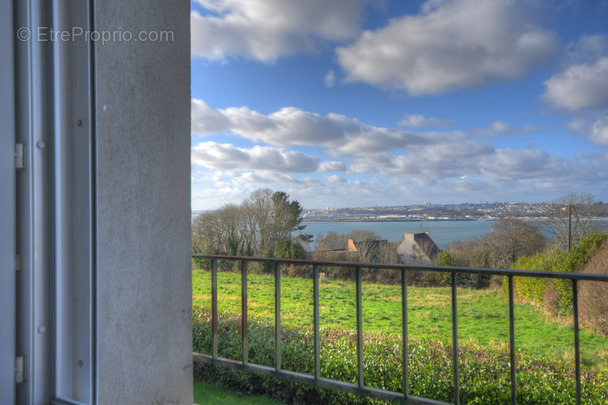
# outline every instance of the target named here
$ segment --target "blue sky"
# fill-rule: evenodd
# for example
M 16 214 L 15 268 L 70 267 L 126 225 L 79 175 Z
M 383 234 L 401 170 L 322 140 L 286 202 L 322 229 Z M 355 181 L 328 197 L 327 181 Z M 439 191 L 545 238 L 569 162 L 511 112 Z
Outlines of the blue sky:
M 306 208 L 378 206 L 499 201 L 547 202 L 571 192 L 594 194 L 598 201 L 608 202 L 608 0 L 418 0 L 193 0 L 192 5 L 192 210 L 214 209 L 228 203 L 239 203 L 255 189 L 265 187 L 286 192 Z

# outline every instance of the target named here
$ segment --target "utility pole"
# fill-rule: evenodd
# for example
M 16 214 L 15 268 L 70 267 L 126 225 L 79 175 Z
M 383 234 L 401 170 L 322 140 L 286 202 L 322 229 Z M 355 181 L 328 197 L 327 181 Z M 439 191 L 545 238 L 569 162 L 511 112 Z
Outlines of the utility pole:
M 571 251 L 572 237 L 571 220 L 571 216 L 572 206 L 570 203 L 568 206 L 568 252 L 570 252 Z

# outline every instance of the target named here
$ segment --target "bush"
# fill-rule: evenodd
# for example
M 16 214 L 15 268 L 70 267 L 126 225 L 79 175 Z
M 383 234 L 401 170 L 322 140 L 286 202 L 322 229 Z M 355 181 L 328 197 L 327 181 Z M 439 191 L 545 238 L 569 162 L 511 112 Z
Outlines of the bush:
M 514 269 L 536 271 L 571 272 L 581 271 L 591 256 L 602 244 L 608 238 L 608 233 L 592 234 L 584 237 L 580 244 L 572 248 L 571 252 L 566 252 L 556 249 L 552 249 L 530 257 L 523 257 L 511 266 Z M 536 305 L 555 315 L 567 317 L 572 315 L 573 300 L 572 291 L 572 284 L 570 280 L 558 279 L 554 280 L 530 277 L 515 277 L 514 282 L 514 291 L 520 299 Z M 503 291 L 507 294 L 507 277 L 503 279 Z
M 459 342 L 460 395 L 462 404 L 491 404 L 508 403 L 510 399 L 509 360 L 509 347 L 495 345 L 483 348 L 473 342 Z M 218 381 L 227 387 L 249 393 L 262 393 L 289 404 L 323 404 L 384 403 L 380 401 L 227 369 L 197 364 L 194 372 L 195 378 Z M 517 404 L 536 404 L 540 403 L 563 404 L 573 403 L 574 383 L 572 362 L 533 357 L 518 351 L 517 356 Z M 408 346 L 409 356 L 409 395 L 449 402 L 453 401 L 452 368 L 452 346 L 438 340 L 410 339 Z M 402 342 L 400 336 L 383 333 L 364 334 L 364 380 L 366 386 L 402 392 Z M 322 328 L 320 332 L 322 349 L 321 356 L 321 377 L 353 383 L 357 382 L 356 338 L 352 331 L 338 329 Z M 311 375 L 314 369 L 314 336 L 310 328 L 284 330 L 282 336 L 282 359 L 283 369 Z M 249 362 L 273 367 L 274 359 L 274 326 L 253 318 L 249 322 Z M 237 359 L 241 358 L 240 318 L 236 315 L 221 313 L 219 321 L 219 356 Z M 583 403 L 592 404 L 608 403 L 608 371 L 583 370 L 582 385 Z M 204 308 L 193 308 L 194 352 L 211 353 L 210 311 Z
M 477 239 L 468 240 L 464 242 L 460 241 L 452 242 L 448 247 L 448 251 L 443 252 L 436 257 L 435 264 L 441 266 L 472 267 L 491 267 L 491 263 L 488 261 L 489 253 L 488 247 L 484 245 L 483 239 Z M 491 276 L 487 274 L 475 273 L 460 273 L 457 278 L 457 284 L 459 287 L 480 289 L 489 287 Z M 445 286 L 451 284 L 451 273 L 443 273 L 442 281 Z
M 278 258 L 291 259 L 306 259 L 306 251 L 300 243 L 296 242 L 286 239 L 281 239 L 277 244 L 274 250 L 274 257 Z
M 608 338 L 608 283 L 604 282 L 595 282 L 583 281 L 579 283 L 579 313 L 581 322 L 593 331 L 602 335 Z M 584 270 L 588 273 L 599 274 L 608 274 L 608 242 L 605 242 L 595 253 L 591 258 Z

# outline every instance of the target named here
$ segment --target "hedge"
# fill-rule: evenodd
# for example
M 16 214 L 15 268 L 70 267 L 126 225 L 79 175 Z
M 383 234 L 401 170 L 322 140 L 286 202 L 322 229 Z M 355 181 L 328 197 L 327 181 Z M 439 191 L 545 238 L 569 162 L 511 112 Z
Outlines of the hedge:
M 497 404 L 510 402 L 510 360 L 508 347 L 498 345 L 482 347 L 473 342 L 459 342 L 460 397 L 462 404 Z M 261 393 L 287 404 L 354 404 L 382 403 L 384 402 L 232 370 L 195 363 L 195 378 L 220 382 L 226 387 L 249 393 Z M 534 357 L 517 351 L 517 404 L 574 404 L 575 383 L 573 366 L 566 361 Z M 412 339 L 408 342 L 409 358 L 409 379 L 410 395 L 448 402 L 453 402 L 452 363 L 452 345 L 438 340 Z M 364 379 L 367 386 L 402 392 L 401 337 L 386 333 L 364 334 Z M 325 328 L 320 331 L 322 345 L 321 362 L 321 375 L 326 378 L 355 383 L 357 379 L 356 338 L 352 331 Z M 284 330 L 281 337 L 283 369 L 313 375 L 314 334 L 310 328 Z M 274 326 L 250 316 L 248 334 L 249 362 L 273 367 L 274 363 Z M 241 358 L 240 316 L 222 312 L 219 317 L 219 356 L 237 360 Z M 608 404 L 608 370 L 584 369 L 582 375 L 582 404 Z M 211 350 L 211 316 L 208 308 L 194 307 L 193 312 L 193 336 L 194 352 L 210 354 Z

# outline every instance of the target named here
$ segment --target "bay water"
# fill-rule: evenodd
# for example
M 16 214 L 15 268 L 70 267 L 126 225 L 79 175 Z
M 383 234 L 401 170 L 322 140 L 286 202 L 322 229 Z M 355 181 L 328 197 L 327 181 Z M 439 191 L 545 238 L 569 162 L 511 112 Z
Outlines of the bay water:
M 347 234 L 352 231 L 357 229 L 374 231 L 383 239 L 391 241 L 399 241 L 403 240 L 405 232 L 409 232 L 418 233 L 424 231 L 429 231 L 429 235 L 440 249 L 445 249 L 450 242 L 458 240 L 466 240 L 487 234 L 491 231 L 491 227 L 494 221 L 388 221 L 375 222 L 310 221 L 305 221 L 301 223 L 307 227 L 301 232 L 313 235 L 313 242 L 320 234 L 324 236 L 331 231 L 341 234 Z
M 406 232 L 418 233 L 424 231 L 429 231 L 429 235 L 440 249 L 445 249 L 450 242 L 459 240 L 463 241 L 485 235 L 490 232 L 495 221 L 451 221 L 396 221 L 366 222 L 326 221 L 303 221 L 301 225 L 306 225 L 303 233 L 313 235 L 313 243 L 309 246 L 309 250 L 314 250 L 314 242 L 321 233 L 324 237 L 330 230 L 343 235 L 357 229 L 369 230 L 378 233 L 382 239 L 390 241 L 402 241 Z M 599 229 L 608 230 L 608 221 L 602 220 L 598 222 Z

